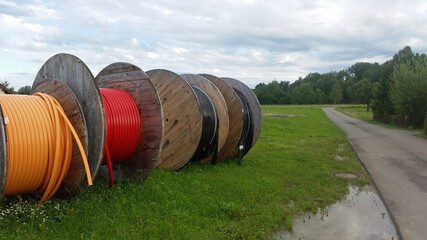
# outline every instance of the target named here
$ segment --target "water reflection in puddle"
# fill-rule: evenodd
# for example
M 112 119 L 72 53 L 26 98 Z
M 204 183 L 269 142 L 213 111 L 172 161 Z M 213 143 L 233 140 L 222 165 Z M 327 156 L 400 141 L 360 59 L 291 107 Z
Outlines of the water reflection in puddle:
M 340 239 L 353 240 L 386 239 L 390 239 L 397 240 L 397 236 L 396 231 L 386 210 L 381 200 L 376 192 L 371 188 L 365 188 L 361 191 L 356 187 L 349 186 L 349 193 L 343 201 L 336 203 L 322 211 L 319 210 L 317 214 L 297 217 L 293 221 L 293 233 L 287 232 L 281 232 L 275 235 L 275 239 L 302 239 L 309 240 L 313 239 L 320 240 Z
M 345 158 L 339 155 L 339 152 L 342 152 L 344 149 L 344 144 L 339 144 L 339 146 L 337 150 L 338 153 L 336 154 L 335 159 L 338 161 L 343 161 Z

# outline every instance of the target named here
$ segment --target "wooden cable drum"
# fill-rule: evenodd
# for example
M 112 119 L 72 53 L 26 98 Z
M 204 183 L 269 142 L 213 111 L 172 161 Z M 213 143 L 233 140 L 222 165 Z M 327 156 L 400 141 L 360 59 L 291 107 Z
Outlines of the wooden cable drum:
M 236 148 L 240 139 L 243 127 L 243 121 L 242 110 L 238 95 L 231 86 L 222 79 L 218 77 L 212 75 L 206 74 L 198 74 L 207 79 L 215 85 L 221 93 L 226 103 L 228 112 L 229 120 L 229 129 L 227 137 L 222 149 L 220 151 L 218 155 L 218 161 L 224 160 L 226 158 L 232 156 L 233 152 Z
M 86 156 L 88 153 L 88 134 L 85 119 L 80 105 L 76 97 L 69 87 L 64 83 L 58 80 L 52 79 L 43 79 L 34 84 L 31 90 L 31 95 L 38 92 L 45 93 L 53 97 L 59 102 L 78 135 L 84 149 Z M 78 147 L 73 139 L 73 149 L 71 163 L 68 172 L 56 194 L 56 196 L 66 198 L 73 196 L 78 192 L 80 184 L 85 172 L 84 167 Z
M 97 76 L 95 80 L 99 87 L 106 88 L 119 89 L 124 91 L 130 95 L 136 104 L 140 115 L 141 123 L 141 128 L 139 141 L 136 149 L 132 156 L 126 160 L 120 163 L 120 167 L 114 169 L 120 169 L 118 175 L 124 177 L 129 177 L 136 179 L 141 176 L 145 179 L 149 176 L 159 158 L 162 146 L 163 130 L 163 117 L 162 108 L 158 94 L 153 84 L 143 70 L 136 66 L 128 63 L 113 63 L 102 70 Z
M 253 91 L 246 85 L 240 81 L 236 79 L 230 78 L 221 78 L 226 82 L 234 89 L 240 92 L 245 96 L 248 101 L 251 112 L 251 116 L 253 123 L 254 127 L 253 131 L 254 131 L 253 135 L 252 146 L 254 146 L 260 134 L 262 126 L 262 115 L 259 101 Z
M 262 115 L 260 105 L 258 100 L 256 96 L 250 88 L 246 85 L 240 81 L 232 78 L 221 78 L 235 90 L 242 101 L 249 106 L 250 120 L 248 127 L 248 135 L 247 139 L 250 139 L 250 142 L 244 150 L 244 156 L 250 149 L 250 148 L 254 146 L 260 134 L 262 125 Z M 234 151 L 236 152 L 239 150 L 237 149 Z
M 229 119 L 227 105 L 224 98 L 219 90 L 215 85 L 205 78 L 199 75 L 193 74 L 184 74 L 180 76 L 186 80 L 190 85 L 194 85 L 202 89 L 209 97 L 213 103 L 217 114 L 219 126 L 218 127 L 218 152 L 220 152 L 227 138 L 229 127 Z M 211 161 L 212 156 L 210 156 L 199 160 L 201 163 L 205 163 Z
M 95 84 L 93 75 L 83 61 L 73 55 L 65 54 L 57 54 L 46 61 L 39 71 L 33 84 L 32 92 L 38 90 L 44 79 L 56 79 L 65 84 L 73 93 L 83 113 L 86 122 L 87 132 L 88 153 L 87 156 L 92 177 L 93 180 L 96 175 L 103 156 L 105 136 L 105 123 L 104 112 L 101 97 L 98 89 Z M 73 188 L 67 189 L 69 196 L 73 196 L 81 190 L 86 189 L 87 183 L 84 171 L 78 169 L 72 173 L 76 175 L 73 178 L 79 179 L 79 184 L 74 184 Z
M 156 163 L 156 167 L 161 169 L 165 168 L 177 170 L 183 167 L 192 157 L 196 150 L 202 134 L 202 117 L 200 112 L 195 94 L 189 84 L 181 77 L 175 73 L 167 70 L 151 70 L 146 72 L 149 78 L 153 83 L 159 95 L 163 110 L 164 135 L 162 148 L 158 162 Z

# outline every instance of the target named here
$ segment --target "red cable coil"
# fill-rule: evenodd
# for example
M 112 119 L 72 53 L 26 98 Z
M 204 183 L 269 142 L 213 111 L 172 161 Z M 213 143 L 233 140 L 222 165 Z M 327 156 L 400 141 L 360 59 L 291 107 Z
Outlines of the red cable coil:
M 113 186 L 113 180 L 112 167 L 111 163 L 119 163 L 131 157 L 137 147 L 140 137 L 141 125 L 141 121 L 138 109 L 134 101 L 129 94 L 121 90 L 113 89 L 99 88 L 103 102 L 105 115 L 106 127 L 106 133 L 104 153 L 102 164 L 108 164 L 110 185 Z

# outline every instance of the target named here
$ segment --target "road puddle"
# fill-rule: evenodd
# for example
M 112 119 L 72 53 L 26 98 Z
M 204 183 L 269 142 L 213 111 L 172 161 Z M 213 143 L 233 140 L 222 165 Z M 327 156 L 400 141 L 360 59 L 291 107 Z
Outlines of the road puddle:
M 339 144 L 338 149 L 337 147 L 337 152 L 338 152 L 335 156 L 335 159 L 338 161 L 343 161 L 345 158 L 339 155 L 339 152 L 341 152 L 344 150 L 344 144 Z
M 355 179 L 359 178 L 359 176 L 355 174 L 349 173 L 333 173 L 330 175 L 337 177 L 351 179 Z
M 300 216 L 293 219 L 293 232 L 281 232 L 273 236 L 277 239 L 303 240 L 309 240 L 313 239 L 320 240 L 340 239 L 353 240 L 388 239 L 394 240 L 398 239 L 395 229 L 384 205 L 373 187 L 367 187 L 360 191 L 358 187 L 349 186 L 349 193 L 345 199 L 330 206 L 323 210 L 319 210 L 315 215 L 310 215 Z

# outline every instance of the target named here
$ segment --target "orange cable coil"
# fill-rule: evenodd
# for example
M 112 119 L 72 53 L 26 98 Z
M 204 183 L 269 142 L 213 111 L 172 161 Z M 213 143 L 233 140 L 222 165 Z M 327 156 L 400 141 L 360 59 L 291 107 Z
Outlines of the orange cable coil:
M 89 186 L 92 185 L 91 175 L 86 155 L 77 134 L 57 100 L 51 96 L 41 93 L 37 93 L 32 96 L 20 95 L 4 95 L 0 96 L 0 103 L 2 107 L 5 121 L 7 138 L 8 156 L 8 167 L 5 191 L 6 196 L 31 193 L 42 196 L 38 203 L 40 204 L 54 195 L 68 171 L 71 162 L 72 152 L 72 136 L 74 137 L 80 151 L 83 161 Z

